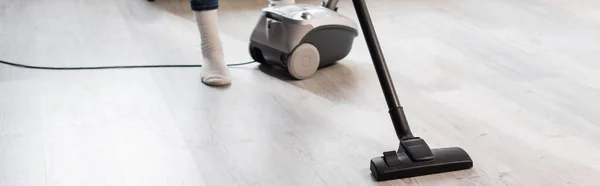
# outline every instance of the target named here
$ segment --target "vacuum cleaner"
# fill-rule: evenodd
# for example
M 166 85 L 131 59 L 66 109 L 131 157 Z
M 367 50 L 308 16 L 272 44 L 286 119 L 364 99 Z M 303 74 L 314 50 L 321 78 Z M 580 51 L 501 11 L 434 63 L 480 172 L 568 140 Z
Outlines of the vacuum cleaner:
M 353 44 L 354 38 L 358 36 L 357 24 L 349 18 L 342 15 L 337 12 L 337 4 L 338 0 L 328 0 L 321 5 L 289 4 L 271 6 L 264 8 L 257 24 L 251 35 L 249 48 L 251 57 L 258 63 L 276 66 L 286 69 L 292 77 L 299 80 L 309 78 L 319 69 L 329 66 L 346 57 L 351 50 Z
M 331 64 L 335 60 L 340 59 L 349 53 L 353 38 L 357 36 L 355 28 L 350 20 L 336 13 L 338 0 L 329 0 L 320 7 L 301 5 L 290 5 L 271 7 L 264 9 L 261 19 L 252 36 L 250 47 L 251 55 L 260 62 L 287 67 L 293 77 L 307 78 L 320 66 Z M 379 181 L 412 177 L 469 169 L 473 167 L 473 162 L 467 152 L 458 147 L 437 148 L 431 149 L 423 139 L 412 134 L 402 106 L 399 101 L 372 23 L 366 4 L 364 0 L 352 0 L 358 17 L 359 22 L 389 110 L 389 114 L 397 136 L 399 140 L 399 146 L 397 150 L 384 152 L 382 156 L 371 159 L 370 168 L 372 176 Z

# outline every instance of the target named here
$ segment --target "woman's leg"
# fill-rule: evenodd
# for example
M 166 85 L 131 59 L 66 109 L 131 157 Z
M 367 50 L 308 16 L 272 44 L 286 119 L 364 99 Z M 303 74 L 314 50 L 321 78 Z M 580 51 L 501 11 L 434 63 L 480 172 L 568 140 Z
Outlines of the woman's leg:
M 190 0 L 191 8 L 193 11 L 201 37 L 201 44 L 202 54 L 204 59 L 202 79 L 202 82 L 208 85 L 218 86 L 231 84 L 231 82 L 228 69 L 224 60 L 224 55 L 218 29 L 217 18 L 218 0 Z

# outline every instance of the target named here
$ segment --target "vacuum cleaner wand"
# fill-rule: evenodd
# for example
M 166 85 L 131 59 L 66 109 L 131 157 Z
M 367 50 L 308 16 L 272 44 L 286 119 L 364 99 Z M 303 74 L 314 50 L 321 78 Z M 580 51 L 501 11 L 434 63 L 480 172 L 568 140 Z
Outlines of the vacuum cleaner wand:
M 355 8 L 362 31 L 364 36 L 381 86 L 388 106 L 390 116 L 397 135 L 400 141 L 399 147 L 397 151 L 392 151 L 384 152 L 382 156 L 371 159 L 370 166 L 371 172 L 375 179 L 379 181 L 404 178 L 461 170 L 472 168 L 473 163 L 469 155 L 463 149 L 456 147 L 431 149 L 423 139 L 413 136 L 408 124 L 406 117 L 397 95 L 391 78 L 368 11 L 364 0 L 352 0 Z M 338 0 L 333 0 L 335 4 Z

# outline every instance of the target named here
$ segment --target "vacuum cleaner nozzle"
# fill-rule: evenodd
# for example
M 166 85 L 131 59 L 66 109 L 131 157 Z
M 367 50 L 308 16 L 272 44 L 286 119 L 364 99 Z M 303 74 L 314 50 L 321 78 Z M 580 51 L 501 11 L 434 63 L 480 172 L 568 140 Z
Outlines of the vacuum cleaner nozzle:
M 458 147 L 431 149 L 429 158 L 421 158 L 421 160 L 417 160 L 401 148 L 400 148 L 399 152 L 394 151 L 384 152 L 384 156 L 373 158 L 370 163 L 370 168 L 373 176 L 376 180 L 381 181 L 427 175 L 461 170 L 473 168 L 473 162 L 467 152 Z M 424 149 L 429 147 L 425 146 Z

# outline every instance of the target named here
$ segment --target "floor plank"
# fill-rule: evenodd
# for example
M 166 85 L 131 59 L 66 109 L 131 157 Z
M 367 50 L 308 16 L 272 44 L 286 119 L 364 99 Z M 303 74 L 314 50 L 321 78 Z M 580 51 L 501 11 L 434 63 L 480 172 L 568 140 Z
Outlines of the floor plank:
M 450 0 L 446 1 L 373 1 L 368 3 L 390 70 L 414 133 L 426 139 L 432 147 L 459 146 L 470 152 L 476 166 L 470 170 L 376 183 L 369 175 L 368 160 L 386 151 L 396 149 L 397 142 L 363 36 L 357 38 L 352 53 L 337 65 L 319 71 L 313 78 L 302 81 L 291 81 L 281 76 L 280 70 L 254 64 L 231 68 L 234 84 L 227 88 L 211 88 L 200 83 L 200 68 L 174 69 L 143 69 L 88 71 L 40 71 L 0 65 L 0 186 L 43 185 L 145 185 L 475 185 L 596 185 L 595 177 L 600 176 L 600 96 L 600 14 L 600 3 L 592 0 L 562 1 L 551 0 L 503 1 Z M 59 2 L 47 0 L 23 1 L 0 0 L 0 60 L 44 66 L 77 66 L 175 64 L 200 64 L 199 36 L 186 0 L 126 1 L 111 0 L 95 1 L 65 0 Z M 236 0 L 222 2 L 219 14 L 220 27 L 227 60 L 231 63 L 248 61 L 247 41 L 259 11 L 268 2 L 261 0 Z M 356 20 L 351 2 L 340 2 L 340 12 Z M 301 3 L 319 3 L 314 0 L 302 0 Z

